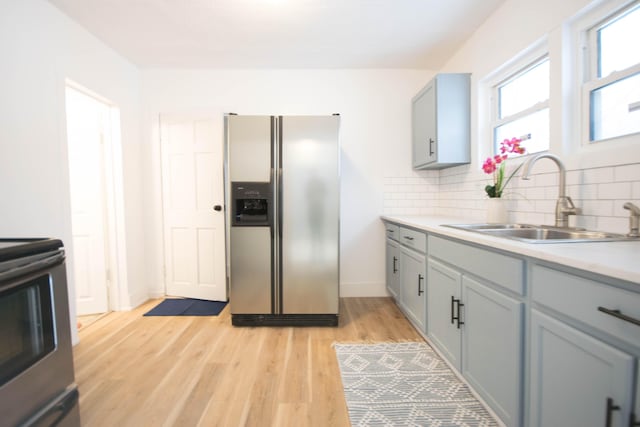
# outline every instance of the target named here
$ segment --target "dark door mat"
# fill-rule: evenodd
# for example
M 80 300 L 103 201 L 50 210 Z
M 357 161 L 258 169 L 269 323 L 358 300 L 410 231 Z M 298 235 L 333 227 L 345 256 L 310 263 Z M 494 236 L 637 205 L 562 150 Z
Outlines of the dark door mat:
M 144 316 L 216 316 L 223 310 L 227 303 L 228 302 L 211 301 L 187 298 L 183 299 L 172 299 L 174 298 L 164 300 L 150 311 L 144 314 Z

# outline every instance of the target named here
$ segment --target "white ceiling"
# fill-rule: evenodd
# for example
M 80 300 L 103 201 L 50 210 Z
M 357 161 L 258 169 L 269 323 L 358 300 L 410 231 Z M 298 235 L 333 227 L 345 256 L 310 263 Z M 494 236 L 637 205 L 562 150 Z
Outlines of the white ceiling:
M 446 60 L 504 0 L 48 0 L 53 4 L 131 62 L 143 68 L 420 68 L 438 70 Z

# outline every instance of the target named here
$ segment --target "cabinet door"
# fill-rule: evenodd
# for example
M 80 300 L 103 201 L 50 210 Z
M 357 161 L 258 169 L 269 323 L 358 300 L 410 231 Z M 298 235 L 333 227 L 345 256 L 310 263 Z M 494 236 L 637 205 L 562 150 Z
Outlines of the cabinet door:
M 482 396 L 507 426 L 516 426 L 521 425 L 522 330 L 523 304 L 466 276 L 462 279 L 462 290 L 464 329 L 462 344 L 463 375 Z
M 391 239 L 387 238 L 386 241 L 386 287 L 390 294 L 398 301 L 400 294 L 400 249 L 398 243 Z
M 458 315 L 458 306 L 452 300 L 460 300 L 461 283 L 462 277 L 460 273 L 430 258 L 428 268 L 428 282 L 427 295 L 428 307 L 427 311 L 428 321 L 428 328 L 427 335 L 451 363 L 460 371 L 461 367 L 461 331 L 458 327 L 458 322 L 452 318 Z
M 630 427 L 635 427 L 640 424 L 640 360 L 638 360 L 636 370 L 637 374 L 636 379 L 636 392 L 635 397 L 636 395 L 635 403 L 633 411 L 634 411 L 633 416 L 635 417 L 630 421 L 636 424 L 630 424 Z
M 407 248 L 401 248 L 401 261 L 400 265 L 401 273 L 401 305 L 407 314 L 418 328 L 426 333 L 425 325 L 426 321 L 426 291 L 427 284 L 426 275 L 426 264 L 425 255 Z
M 436 124 L 435 87 L 435 80 L 429 84 L 414 98 L 412 106 L 412 128 L 413 134 L 412 138 L 413 160 L 413 166 L 417 167 L 436 160 L 436 155 L 435 128 Z
M 535 310 L 532 310 L 531 323 L 531 360 L 530 427 L 562 426 L 566 427 L 605 426 L 608 411 L 611 418 L 610 427 L 628 427 L 633 383 L 633 358 L 609 345 Z M 616 410 L 607 410 L 607 399 L 612 399 L 612 404 L 620 407 Z

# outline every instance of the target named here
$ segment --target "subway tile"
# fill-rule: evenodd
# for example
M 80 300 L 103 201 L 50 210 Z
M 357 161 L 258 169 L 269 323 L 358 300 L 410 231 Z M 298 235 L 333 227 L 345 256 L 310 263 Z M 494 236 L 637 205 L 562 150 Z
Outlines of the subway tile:
M 616 182 L 625 181 L 640 181 L 640 164 L 629 164 L 631 165 L 626 165 L 614 167 L 614 179 Z
M 555 212 L 556 201 L 554 200 L 538 200 L 536 201 L 535 202 L 535 211 L 541 213 Z
M 535 176 L 535 185 L 538 186 L 554 186 L 557 188 L 559 180 L 558 178 L 558 174 L 556 173 L 547 173 L 545 174 L 540 174 Z
M 598 199 L 598 194 L 597 190 L 598 188 L 597 184 L 590 184 L 586 185 L 572 185 L 568 187 L 568 194 L 572 199 L 577 200 L 591 200 Z
M 582 205 L 577 207 L 582 208 L 582 215 L 605 216 L 612 216 L 614 211 L 613 206 L 613 201 L 609 200 L 582 200 Z
M 571 185 L 577 185 L 582 184 L 582 179 L 583 171 L 581 170 L 576 170 L 574 171 L 567 171 L 566 176 L 566 185 L 570 186 Z
M 615 233 L 625 234 L 629 232 L 629 223 L 626 218 L 605 216 L 599 216 L 597 219 L 597 226 L 594 228 L 600 231 L 603 231 Z
M 631 186 L 631 182 L 618 182 L 614 183 L 610 183 L 598 184 L 598 198 L 602 200 L 621 199 L 629 199 L 632 195 Z
M 579 215 L 575 217 L 574 222 L 575 226 L 591 230 L 597 230 L 598 228 L 597 220 L 598 218 L 597 216 Z
M 608 168 L 603 168 L 585 169 L 583 176 L 583 184 L 596 184 L 612 182 L 614 181 L 614 172 L 612 167 L 606 167 Z

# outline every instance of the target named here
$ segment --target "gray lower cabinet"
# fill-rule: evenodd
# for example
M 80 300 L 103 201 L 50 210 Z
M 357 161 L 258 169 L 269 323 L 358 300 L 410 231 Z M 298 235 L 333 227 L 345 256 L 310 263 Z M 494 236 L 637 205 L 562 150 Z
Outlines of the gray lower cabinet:
M 630 427 L 636 427 L 640 426 L 640 359 L 637 363 L 636 374 L 637 372 L 636 383 L 636 392 L 635 396 L 636 396 L 634 408 L 634 413 L 633 413 L 629 423 Z
M 521 426 L 522 350 L 523 337 L 522 332 L 524 303 L 484 285 L 481 281 L 464 276 L 462 299 L 464 303 L 462 315 L 464 319 L 462 339 L 462 374 L 476 391 L 480 394 L 507 426 Z
M 531 359 L 530 380 L 530 427 L 557 425 L 568 426 L 616 426 L 621 427 L 638 426 L 638 380 L 636 372 L 640 334 L 640 327 L 631 319 L 640 319 L 640 293 L 632 290 L 636 285 L 630 287 L 610 279 L 579 271 L 567 270 L 559 266 L 531 263 L 531 292 L 532 296 L 530 354 Z
M 435 260 L 430 257 L 427 277 L 429 284 L 427 297 L 428 303 L 427 311 L 428 325 L 428 336 L 452 365 L 461 371 L 461 347 L 462 343 L 456 317 L 456 301 L 460 300 L 462 281 L 461 273 Z
M 428 336 L 437 347 L 493 409 L 507 426 L 517 426 L 521 424 L 522 330 L 523 303 L 485 285 L 480 280 L 446 265 L 433 258 L 429 258 L 428 269 Z
M 399 277 L 387 274 L 387 285 L 408 318 L 427 335 L 430 341 L 458 371 L 507 426 L 544 427 L 640 427 L 640 316 L 640 289 L 637 285 L 597 274 L 431 234 L 396 225 L 387 230 L 388 272 L 393 270 L 399 257 Z
M 386 238 L 386 287 L 389 293 L 398 301 L 400 297 L 400 244 L 391 238 Z
M 421 331 L 425 332 L 426 310 L 426 260 L 424 254 L 405 247 L 401 247 L 400 265 L 401 275 L 401 293 L 400 304 L 409 318 Z
M 550 426 L 577 427 L 596 426 L 625 427 L 629 426 L 634 367 L 634 360 L 632 356 L 536 310 L 532 310 L 531 323 L 530 427 L 546 427 Z
M 386 287 L 388 291 L 394 298 L 406 316 L 422 333 L 426 333 L 426 261 L 427 237 L 425 233 L 385 221 L 386 233 Z

